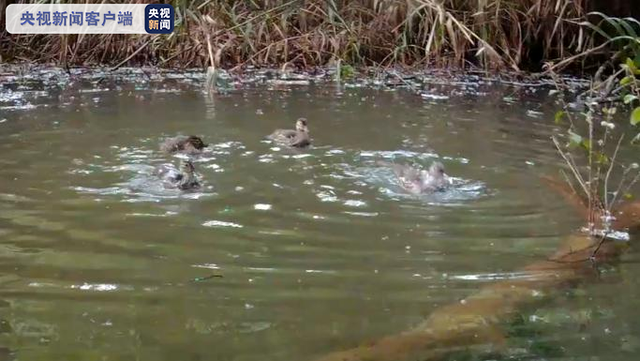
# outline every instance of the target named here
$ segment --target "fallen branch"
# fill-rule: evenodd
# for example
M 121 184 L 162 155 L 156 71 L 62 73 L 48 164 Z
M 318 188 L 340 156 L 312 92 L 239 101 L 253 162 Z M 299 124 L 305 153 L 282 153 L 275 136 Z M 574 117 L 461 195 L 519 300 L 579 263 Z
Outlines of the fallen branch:
M 622 250 L 613 242 L 594 238 L 582 233 L 578 233 L 568 237 L 556 253 L 546 260 L 536 262 L 524 268 L 512 279 L 499 282 L 482 288 L 474 294 L 459 302 L 437 309 L 422 323 L 414 329 L 348 350 L 329 354 L 317 361 L 390 361 L 413 360 L 430 361 L 441 360 L 462 348 L 483 347 L 502 348 L 505 343 L 505 335 L 500 329 L 500 325 L 509 321 L 517 311 L 526 306 L 543 300 L 550 291 L 586 278 L 594 272 L 593 265 L 589 258 L 595 256 L 594 262 L 606 262 L 614 260 Z M 623 205 L 615 212 L 616 218 L 612 228 L 620 230 L 640 230 L 640 201 Z M 582 212 L 587 213 L 585 201 L 573 192 L 569 192 L 566 185 L 548 178 L 547 184 L 553 189 L 558 191 Z

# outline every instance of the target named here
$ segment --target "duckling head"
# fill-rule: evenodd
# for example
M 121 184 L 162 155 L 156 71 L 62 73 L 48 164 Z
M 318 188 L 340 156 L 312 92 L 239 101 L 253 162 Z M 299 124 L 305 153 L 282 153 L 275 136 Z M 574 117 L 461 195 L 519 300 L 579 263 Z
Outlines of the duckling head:
M 432 163 L 432 164 L 429 169 L 428 172 L 431 177 L 438 178 L 443 178 L 447 175 L 445 175 L 444 165 L 440 162 L 435 161 L 437 162 Z
M 449 183 L 449 179 L 444 170 L 444 166 L 439 162 L 434 162 L 428 170 L 421 170 L 419 180 L 417 180 L 416 185 L 421 191 L 430 190 L 436 190 L 440 189 L 444 187 Z
M 180 169 L 181 173 L 178 179 L 177 189 L 186 190 L 195 188 L 199 187 L 199 183 L 195 175 L 195 168 L 191 161 L 187 160 L 188 161 L 181 161 L 180 165 Z
M 308 132 L 307 121 L 307 119 L 305 118 L 299 118 L 296 122 L 296 130 L 302 132 Z
M 186 175 L 193 175 L 194 171 L 195 173 L 195 168 L 193 164 L 190 160 L 182 160 L 180 164 L 180 170 Z
M 192 145 L 195 149 L 200 150 L 208 146 L 209 145 L 205 144 L 201 138 L 196 136 L 195 136 L 192 135 L 187 138 L 187 143 Z

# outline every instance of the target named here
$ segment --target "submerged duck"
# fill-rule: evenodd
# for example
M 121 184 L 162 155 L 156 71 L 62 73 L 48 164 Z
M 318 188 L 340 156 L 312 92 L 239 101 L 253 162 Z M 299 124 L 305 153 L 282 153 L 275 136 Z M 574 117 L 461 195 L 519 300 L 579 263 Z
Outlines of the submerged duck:
M 428 170 L 418 170 L 408 165 L 401 165 L 380 161 L 378 164 L 391 167 L 399 181 L 402 188 L 411 193 L 416 194 L 431 193 L 437 191 L 443 190 L 446 186 L 450 184 L 450 179 L 445 173 L 443 164 L 439 162 L 433 162 Z
M 199 137 L 191 135 L 192 136 L 178 136 L 171 138 L 166 139 L 160 146 L 161 150 L 168 153 L 183 152 L 190 154 L 196 154 L 201 152 L 203 148 L 207 147 L 208 145 L 204 143 L 202 139 Z
M 156 171 L 156 173 L 163 181 L 166 188 L 176 188 L 182 190 L 186 190 L 198 188 L 200 185 L 195 175 L 195 168 L 192 162 L 187 160 L 180 163 L 179 169 L 174 168 L 173 166 L 165 165 L 160 166 Z
M 311 142 L 309 135 L 309 131 L 307 125 L 307 120 L 304 118 L 299 118 L 296 122 L 296 130 L 288 129 L 278 129 L 271 134 L 266 138 L 275 142 L 276 144 L 289 147 L 303 148 L 309 146 Z

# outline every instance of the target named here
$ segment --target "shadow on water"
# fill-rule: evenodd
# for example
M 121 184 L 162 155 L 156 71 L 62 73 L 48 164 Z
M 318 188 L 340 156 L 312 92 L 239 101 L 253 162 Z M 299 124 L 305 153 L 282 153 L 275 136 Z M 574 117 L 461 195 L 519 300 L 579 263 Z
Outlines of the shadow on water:
M 555 171 L 561 165 L 549 141 L 556 106 L 546 100 L 547 89 L 542 86 L 504 85 L 480 76 L 450 79 L 426 78 L 422 96 L 372 80 L 339 86 L 318 81 L 282 85 L 261 73 L 227 93 L 210 98 L 201 94 L 202 72 L 143 74 L 135 69 L 123 69 L 105 81 L 102 74 L 39 70 L 22 78 L 1 75 L 0 102 L 0 281 L 7 304 L 0 307 L 0 359 L 49 360 L 53 359 L 150 360 L 300 360 L 413 327 L 439 306 L 460 300 L 487 283 L 520 276 L 512 271 L 555 250 L 558 240 L 582 224 L 565 203 L 538 181 L 539 174 Z M 639 311 L 633 302 L 640 290 L 637 261 L 606 271 L 619 278 L 600 287 L 584 287 L 581 295 L 533 310 L 514 326 L 505 355 L 511 359 L 584 360 L 586 343 L 593 358 L 632 361 L 637 348 Z M 192 158 L 204 187 L 190 193 L 167 189 L 152 171 L 165 162 L 177 165 L 182 157 L 159 153 L 161 139 L 179 134 L 202 136 L 211 146 L 206 153 Z M 392 171 L 375 165 L 377 158 L 427 168 L 435 159 L 442 162 L 454 185 L 445 191 L 423 196 L 410 195 L 400 189 Z M 291 127 L 299 115 L 307 117 L 314 146 L 302 152 L 284 149 L 262 139 L 275 129 Z M 576 308 L 589 311 L 589 321 L 561 321 Z M 215 271 L 225 277 L 191 282 Z M 478 357 L 476 352 L 451 358 Z M 629 293 L 629 299 L 610 296 Z

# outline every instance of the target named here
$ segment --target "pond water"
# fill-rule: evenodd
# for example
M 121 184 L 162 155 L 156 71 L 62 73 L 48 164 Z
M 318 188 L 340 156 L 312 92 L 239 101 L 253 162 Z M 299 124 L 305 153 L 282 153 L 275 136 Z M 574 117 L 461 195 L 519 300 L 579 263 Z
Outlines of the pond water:
M 152 81 L 140 75 L 114 80 L 88 75 L 79 80 L 38 73 L 28 76 L 4 76 L 0 101 L 0 360 L 305 360 L 414 327 L 435 309 L 464 298 L 487 283 L 512 276 L 512 272 L 555 251 L 560 240 L 583 224 L 570 206 L 540 181 L 541 174 L 556 174 L 562 164 L 549 139 L 556 129 L 552 119 L 557 106 L 547 99 L 546 87 L 498 85 L 492 82 L 441 82 L 422 98 L 402 89 L 361 86 L 339 86 L 321 81 L 287 86 L 262 81 L 210 97 L 201 91 L 202 75 L 162 74 Z M 636 360 L 640 347 L 640 313 L 636 301 L 640 293 L 638 257 L 630 251 L 620 264 L 602 269 L 599 280 L 560 291 L 548 302 L 526 310 L 509 330 L 505 360 Z M 204 186 L 195 192 L 180 193 L 157 188 L 149 169 L 163 163 L 178 163 L 180 156 L 163 155 L 157 147 L 163 138 L 179 134 L 199 134 L 211 147 L 193 160 Z M 408 195 L 396 186 L 392 172 L 375 164 L 379 159 L 427 168 L 435 159 L 442 162 L 456 184 L 445 192 L 419 197 Z M 291 127 L 299 116 L 307 117 L 314 146 L 302 152 L 280 149 L 262 139 L 275 128 Z M 480 356 L 459 355 L 450 359 L 485 359 Z

